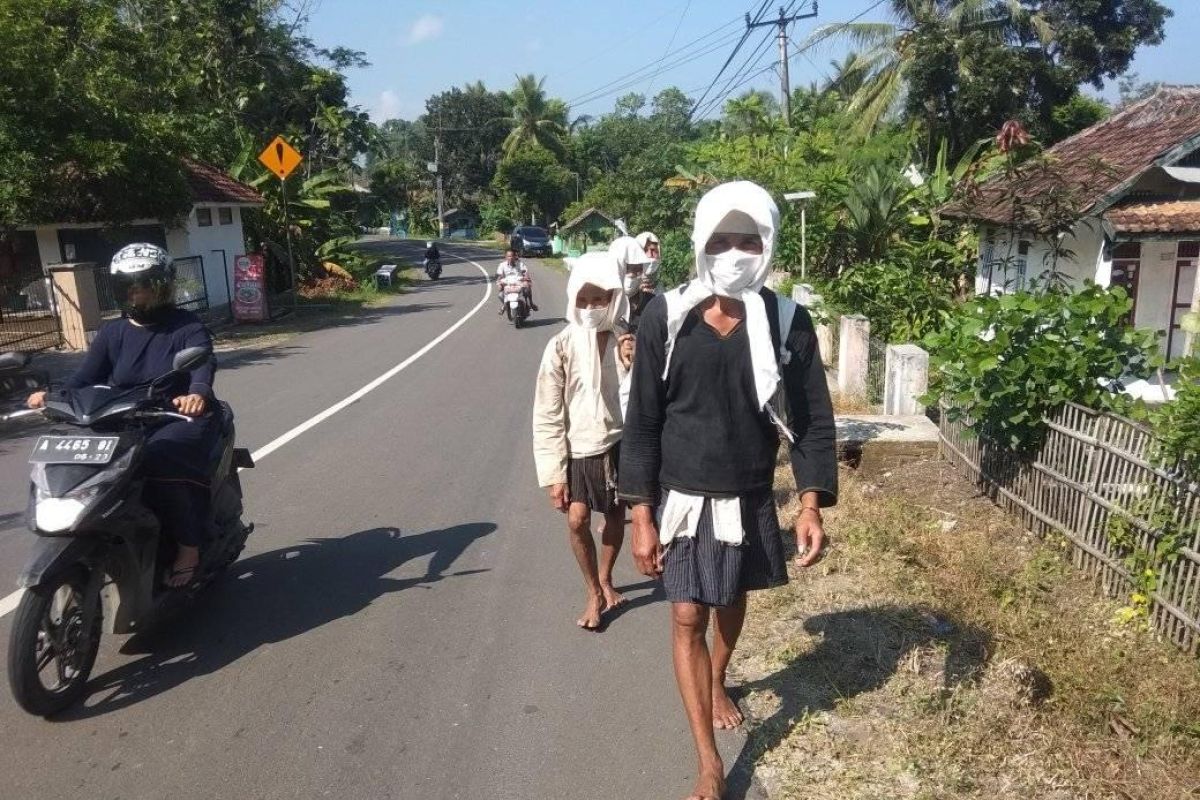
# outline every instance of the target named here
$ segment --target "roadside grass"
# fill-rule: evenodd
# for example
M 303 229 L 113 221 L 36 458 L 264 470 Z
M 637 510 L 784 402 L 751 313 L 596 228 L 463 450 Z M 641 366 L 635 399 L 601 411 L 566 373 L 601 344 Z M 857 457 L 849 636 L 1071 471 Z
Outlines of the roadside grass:
M 772 798 L 907 798 L 1168 799 L 1200 796 L 1200 663 L 1141 630 L 1115 621 L 1116 604 L 1100 598 L 1089 581 L 1071 566 L 1060 542 L 1038 539 L 1020 529 L 947 463 L 929 459 L 870 482 L 844 470 L 840 505 L 826 515 L 834 546 L 820 567 L 794 575 L 788 587 L 752 595 L 745 633 L 733 666 L 752 716 L 747 754 Z M 789 469 L 779 470 L 781 520 L 791 521 L 798 503 Z
M 362 282 L 354 290 L 340 290 L 321 298 L 300 298 L 294 311 L 267 322 L 234 324 L 216 331 L 213 337 L 218 347 L 268 346 L 282 342 L 300 333 L 352 323 L 363 315 L 390 302 L 395 297 L 404 293 L 414 283 L 417 267 L 401 264 L 390 287 L 379 289 L 371 282 Z

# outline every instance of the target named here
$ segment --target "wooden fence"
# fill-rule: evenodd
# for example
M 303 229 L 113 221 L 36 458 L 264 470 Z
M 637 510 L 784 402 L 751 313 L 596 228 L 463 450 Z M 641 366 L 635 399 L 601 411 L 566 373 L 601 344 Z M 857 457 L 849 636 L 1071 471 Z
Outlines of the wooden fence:
M 1072 543 L 1074 565 L 1092 575 L 1110 598 L 1145 593 L 1151 627 L 1190 654 L 1200 654 L 1200 485 L 1197 476 L 1174 465 L 1161 465 L 1153 454 L 1155 438 L 1149 429 L 1124 418 L 1069 404 L 1048 420 L 1049 429 L 1045 443 L 1032 461 L 1019 459 L 1011 451 L 969 434 L 963 421 L 951 422 L 943 412 L 940 424 L 943 455 L 990 490 L 992 498 L 1039 536 L 1056 531 Z M 1153 581 L 1131 575 L 1131 570 L 1154 569 Z M 1110 534 L 1116 527 L 1122 534 L 1116 539 Z

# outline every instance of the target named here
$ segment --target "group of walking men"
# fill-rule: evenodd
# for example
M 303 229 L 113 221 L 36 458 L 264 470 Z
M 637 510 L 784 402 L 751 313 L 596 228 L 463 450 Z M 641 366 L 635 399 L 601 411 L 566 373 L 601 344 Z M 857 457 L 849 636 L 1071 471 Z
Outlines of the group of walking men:
M 601 630 L 604 614 L 626 602 L 613 585 L 612 571 L 623 543 L 627 507 L 632 515 L 633 556 L 640 573 L 660 579 L 671 608 L 674 671 L 698 754 L 698 778 L 689 800 L 718 800 L 725 790 L 725 768 L 717 750 L 714 728 L 734 728 L 743 720 L 726 687 L 726 673 L 746 615 L 746 592 L 780 586 L 788 581 L 786 549 L 775 506 L 773 484 L 780 442 L 785 443 L 802 505 L 794 525 L 798 567 L 812 566 L 822 557 L 827 541 L 820 510 L 837 502 L 837 474 L 832 407 L 811 318 L 804 309 L 766 288 L 779 221 L 779 208 L 764 188 L 741 180 L 712 188 L 697 205 L 692 241 L 696 266 L 689 282 L 660 294 L 652 288 L 659 244 L 654 234 L 618 238 L 606 253 L 588 253 L 572 261 L 567 293 L 567 326 L 547 344 L 537 377 L 533 421 L 534 454 L 539 479 L 555 508 L 567 515 L 569 539 L 587 586 L 587 601 L 577 624 L 588 631 Z M 592 514 L 603 515 L 599 554 L 591 529 Z

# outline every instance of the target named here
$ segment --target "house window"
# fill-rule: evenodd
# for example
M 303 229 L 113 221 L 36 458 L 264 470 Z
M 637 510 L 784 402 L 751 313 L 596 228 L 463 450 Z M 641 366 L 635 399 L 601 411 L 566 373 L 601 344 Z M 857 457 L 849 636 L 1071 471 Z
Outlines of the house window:
M 231 225 L 233 222 L 232 208 L 228 207 L 218 207 L 218 219 L 220 225 Z
M 1020 240 L 1018 244 L 1017 255 L 1012 266 L 1015 267 L 1015 275 L 1008 278 L 1009 289 L 1016 291 L 1021 291 L 1026 287 L 1027 265 L 1028 257 L 1032 244 L 1029 240 Z
M 1134 305 L 1124 323 L 1131 325 L 1135 323 L 1136 315 L 1136 307 L 1141 256 L 1141 242 L 1121 242 L 1113 248 L 1110 285 L 1122 287 L 1133 301 Z
M 1182 241 L 1178 243 L 1172 302 L 1171 325 L 1168 334 L 1167 351 L 1170 358 L 1182 357 L 1187 337 L 1181 328 L 1183 316 L 1190 311 L 1198 277 L 1198 264 L 1200 264 L 1200 241 Z
M 197 208 L 196 213 L 198 226 L 203 227 L 207 227 L 212 226 L 212 211 L 208 208 Z

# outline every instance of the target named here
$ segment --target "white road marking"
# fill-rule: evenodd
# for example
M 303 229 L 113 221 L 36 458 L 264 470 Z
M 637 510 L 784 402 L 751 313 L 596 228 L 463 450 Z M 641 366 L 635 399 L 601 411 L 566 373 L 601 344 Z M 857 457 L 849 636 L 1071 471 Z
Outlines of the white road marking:
M 337 403 L 298 425 L 252 453 L 251 457 L 256 463 L 341 411 L 379 387 L 425 355 L 461 327 L 489 302 L 491 295 L 490 273 L 475 261 L 459 256 L 449 255 L 477 267 L 485 278 L 483 295 L 480 302 L 454 324 L 411 356 Z M 0 600 L 0 619 L 16 609 L 25 590 L 19 589 Z

